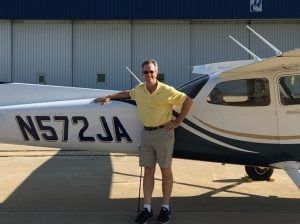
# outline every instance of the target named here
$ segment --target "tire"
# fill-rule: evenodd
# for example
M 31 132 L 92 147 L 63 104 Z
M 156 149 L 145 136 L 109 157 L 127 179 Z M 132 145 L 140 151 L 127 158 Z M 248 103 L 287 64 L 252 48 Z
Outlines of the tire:
M 270 167 L 263 167 L 249 166 L 245 166 L 245 170 L 247 174 L 252 180 L 256 180 L 261 181 L 269 180 L 273 173 L 274 169 Z

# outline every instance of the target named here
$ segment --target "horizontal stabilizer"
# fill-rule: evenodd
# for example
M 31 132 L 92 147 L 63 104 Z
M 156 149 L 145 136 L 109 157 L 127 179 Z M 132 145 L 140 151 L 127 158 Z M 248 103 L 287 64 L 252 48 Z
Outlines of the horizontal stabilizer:
M 41 85 L 33 84 L 11 83 L 2 84 L 4 85 L 0 85 L 0 106 L 7 106 L 25 104 L 37 103 L 48 102 L 61 101 L 82 99 L 99 97 L 108 95 L 117 91 L 109 90 L 93 89 L 83 88 L 69 87 L 59 86 Z

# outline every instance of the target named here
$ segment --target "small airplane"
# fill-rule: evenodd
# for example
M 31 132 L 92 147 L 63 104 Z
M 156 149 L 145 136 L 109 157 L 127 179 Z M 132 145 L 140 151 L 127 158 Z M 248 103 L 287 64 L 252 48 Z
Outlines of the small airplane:
M 283 53 L 258 34 L 251 27 L 247 27 L 274 50 L 277 56 L 266 59 L 261 59 L 236 40 L 230 36 L 240 46 L 253 56 L 253 60 L 236 61 L 216 63 L 199 66 L 195 66 L 193 72 L 200 77 L 177 88 L 193 98 L 194 103 L 187 117 L 175 131 L 174 157 L 179 158 L 245 165 L 246 173 L 254 180 L 267 180 L 271 177 L 274 168 L 284 169 L 300 190 L 300 49 Z M 140 134 L 143 127 L 138 118 L 135 102 L 129 99 L 114 100 L 102 106 L 94 101 L 96 97 L 105 96 L 117 91 L 14 83 L 0 83 L 0 142 L 6 143 L 61 148 L 65 149 L 98 150 L 105 152 L 114 152 L 136 154 L 140 143 Z M 176 117 L 180 108 L 174 107 L 174 116 Z

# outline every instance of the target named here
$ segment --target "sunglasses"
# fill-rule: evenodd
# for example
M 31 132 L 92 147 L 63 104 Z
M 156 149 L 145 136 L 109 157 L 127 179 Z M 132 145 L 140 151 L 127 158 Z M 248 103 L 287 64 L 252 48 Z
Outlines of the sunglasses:
M 152 74 L 154 74 L 154 71 L 143 71 L 143 75 L 144 73 L 145 75 L 149 73 Z

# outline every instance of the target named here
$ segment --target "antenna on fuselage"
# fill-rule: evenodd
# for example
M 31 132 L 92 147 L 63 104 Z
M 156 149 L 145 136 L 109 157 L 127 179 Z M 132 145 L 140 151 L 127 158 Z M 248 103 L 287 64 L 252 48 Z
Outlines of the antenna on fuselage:
M 241 47 L 253 57 L 255 61 L 261 61 L 262 59 L 260 58 L 251 51 L 238 41 L 230 35 L 229 34 L 229 38 L 230 38 Z
M 126 68 L 136 80 L 140 83 L 142 83 L 142 81 L 129 69 L 126 65 Z
M 259 34 L 252 28 L 248 25 L 246 27 L 253 33 L 258 37 L 271 48 L 275 51 L 276 56 L 281 56 L 282 54 L 282 52 L 272 44 Z

